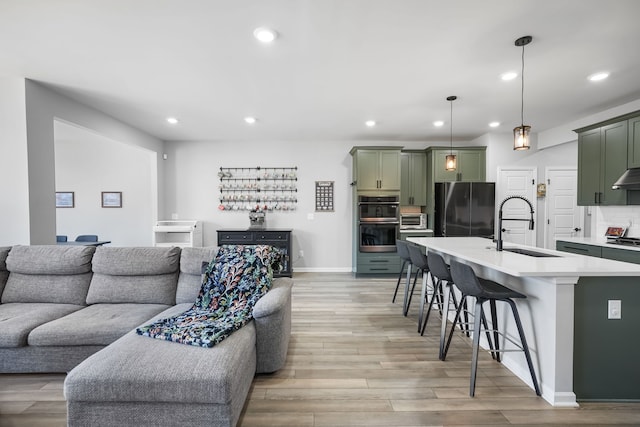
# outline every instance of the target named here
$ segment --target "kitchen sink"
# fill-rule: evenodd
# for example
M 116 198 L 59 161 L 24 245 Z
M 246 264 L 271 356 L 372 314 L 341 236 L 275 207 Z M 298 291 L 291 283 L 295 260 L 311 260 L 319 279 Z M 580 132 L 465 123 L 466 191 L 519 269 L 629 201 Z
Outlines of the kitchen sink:
M 506 251 L 519 254 L 535 257 L 559 257 L 558 255 L 548 254 L 549 253 L 540 252 L 532 250 L 520 248 L 505 248 L 502 250 Z

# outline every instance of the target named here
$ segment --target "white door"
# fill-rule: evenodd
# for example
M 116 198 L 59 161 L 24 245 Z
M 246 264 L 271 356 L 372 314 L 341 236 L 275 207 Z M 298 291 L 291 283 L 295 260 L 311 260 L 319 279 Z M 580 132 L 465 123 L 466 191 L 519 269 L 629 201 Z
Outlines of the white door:
M 496 191 L 496 234 L 497 232 L 500 205 L 507 197 L 516 195 L 524 197 L 532 203 L 535 213 L 536 207 L 536 186 L 537 168 L 498 168 L 498 179 Z M 502 211 L 503 220 L 502 225 L 503 231 L 502 235 L 503 241 L 532 246 L 536 245 L 536 230 L 539 225 L 536 220 L 534 230 L 529 230 L 531 211 L 528 203 L 519 199 L 510 199 L 503 204 Z M 536 218 L 536 212 L 533 217 Z
M 555 240 L 559 237 L 582 237 L 584 225 L 584 208 L 577 206 L 577 172 L 575 168 L 547 168 L 545 172 L 547 189 L 546 198 L 546 235 L 545 237 L 546 247 L 550 249 L 555 249 Z

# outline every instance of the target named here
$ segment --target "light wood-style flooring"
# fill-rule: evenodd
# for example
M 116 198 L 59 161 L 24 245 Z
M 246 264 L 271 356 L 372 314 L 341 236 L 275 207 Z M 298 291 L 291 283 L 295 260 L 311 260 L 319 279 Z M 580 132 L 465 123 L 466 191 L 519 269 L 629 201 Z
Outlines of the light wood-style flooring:
M 401 291 L 395 304 L 391 303 L 395 279 L 355 279 L 351 274 L 332 274 L 302 273 L 294 275 L 293 306 L 293 331 L 287 363 L 284 369 L 274 374 L 256 377 L 239 423 L 243 427 L 287 426 L 304 427 L 337 426 L 499 426 L 503 425 L 536 426 L 575 426 L 640 425 L 640 403 L 583 403 L 579 409 L 558 409 L 551 406 L 509 371 L 483 353 L 480 358 L 476 397 L 468 397 L 471 346 L 469 340 L 461 335 L 455 338 L 445 363 L 438 360 L 439 318 L 435 317 L 422 338 L 417 332 L 417 311 L 419 296 L 417 291 L 408 317 L 401 316 Z M 62 390 L 64 374 L 25 374 L 20 375 L 0 374 L 0 426 L 31 427 L 66 426 L 65 404 Z

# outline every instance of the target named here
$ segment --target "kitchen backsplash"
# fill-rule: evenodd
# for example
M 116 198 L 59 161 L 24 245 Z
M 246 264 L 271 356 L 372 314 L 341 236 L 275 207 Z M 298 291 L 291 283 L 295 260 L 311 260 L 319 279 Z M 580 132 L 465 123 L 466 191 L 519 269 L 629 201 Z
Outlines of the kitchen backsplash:
M 617 226 L 628 227 L 627 236 L 636 237 L 640 237 L 640 206 L 602 206 L 598 207 L 591 207 L 592 237 L 603 237 L 608 226 Z

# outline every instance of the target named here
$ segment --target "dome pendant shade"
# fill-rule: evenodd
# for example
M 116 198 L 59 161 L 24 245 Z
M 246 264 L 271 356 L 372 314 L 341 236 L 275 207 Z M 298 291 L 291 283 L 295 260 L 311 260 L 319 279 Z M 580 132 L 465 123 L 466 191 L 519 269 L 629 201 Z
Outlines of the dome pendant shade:
M 514 128 L 514 150 L 528 150 L 530 147 L 530 132 L 531 126 L 523 125 L 518 127 Z
M 456 155 L 452 154 L 446 156 L 445 161 L 445 170 L 448 171 L 455 171 L 457 167 L 457 160 Z

